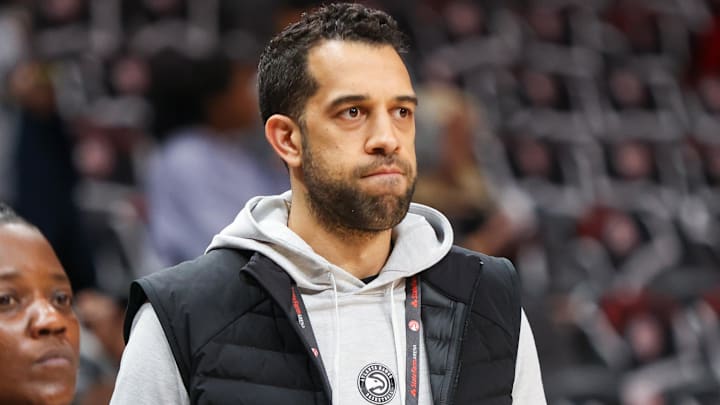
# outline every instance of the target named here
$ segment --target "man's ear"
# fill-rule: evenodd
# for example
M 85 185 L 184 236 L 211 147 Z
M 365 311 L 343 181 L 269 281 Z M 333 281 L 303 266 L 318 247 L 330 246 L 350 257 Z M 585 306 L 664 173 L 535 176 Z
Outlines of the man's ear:
M 302 153 L 301 144 L 301 132 L 299 127 L 290 117 L 279 114 L 275 114 L 268 118 L 265 124 L 265 134 L 266 138 L 275 151 L 286 164 L 290 168 L 300 166 Z

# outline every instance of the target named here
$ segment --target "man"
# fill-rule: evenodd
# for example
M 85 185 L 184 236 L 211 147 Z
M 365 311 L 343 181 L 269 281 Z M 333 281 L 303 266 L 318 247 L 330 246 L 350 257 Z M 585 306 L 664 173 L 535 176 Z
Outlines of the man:
M 410 203 L 416 176 L 413 115 L 417 102 L 406 68 L 398 53 L 404 48 L 396 23 L 384 13 L 355 4 L 327 5 L 290 26 L 271 41 L 259 64 L 259 97 L 267 140 L 289 169 L 291 193 L 251 199 L 232 224 L 214 238 L 205 256 L 133 283 L 126 324 L 130 335 L 112 403 L 285 404 L 545 404 L 532 334 L 520 308 L 517 277 L 509 262 L 453 247 L 450 223 L 434 209 Z
M 73 401 L 79 360 L 79 324 L 72 308 L 73 295 L 69 279 L 50 245 L 40 231 L 15 214 L 8 206 L 0 203 L 0 349 L 0 404 L 32 404 L 67 405 Z

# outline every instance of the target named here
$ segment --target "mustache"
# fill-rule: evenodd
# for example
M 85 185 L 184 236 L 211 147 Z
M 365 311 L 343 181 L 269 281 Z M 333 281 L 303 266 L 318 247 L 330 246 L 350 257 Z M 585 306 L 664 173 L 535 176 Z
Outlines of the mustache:
M 398 168 L 407 176 L 413 174 L 413 166 L 409 161 L 398 158 L 396 155 L 387 155 L 389 156 L 380 157 L 368 164 L 362 166 L 355 169 L 355 176 L 361 177 L 375 172 L 384 167 L 393 166 Z

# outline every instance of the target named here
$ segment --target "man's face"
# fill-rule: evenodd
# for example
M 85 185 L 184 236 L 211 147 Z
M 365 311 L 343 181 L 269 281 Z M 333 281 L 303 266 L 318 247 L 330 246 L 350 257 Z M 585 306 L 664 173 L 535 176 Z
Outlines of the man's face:
M 0 403 L 39 403 L 57 405 L 70 403 L 73 397 L 79 354 L 79 324 L 72 310 L 72 293 L 70 284 L 60 263 L 46 240 L 37 230 L 21 224 L 0 224 Z
M 415 133 L 414 112 L 417 103 L 408 72 L 396 51 L 390 46 L 376 46 L 355 42 L 333 40 L 324 42 L 310 50 L 308 57 L 308 70 L 318 84 L 318 91 L 307 101 L 302 124 L 302 175 L 309 207 L 326 227 L 365 232 L 374 232 L 392 228 L 402 220 L 407 212 L 414 188 L 416 173 L 414 142 Z

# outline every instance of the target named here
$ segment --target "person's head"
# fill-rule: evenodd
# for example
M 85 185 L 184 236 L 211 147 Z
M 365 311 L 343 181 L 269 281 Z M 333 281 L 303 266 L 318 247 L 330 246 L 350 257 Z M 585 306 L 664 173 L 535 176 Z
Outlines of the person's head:
M 255 66 L 242 62 L 237 62 L 227 59 L 222 70 L 218 67 L 211 69 L 209 73 L 217 72 L 222 74 L 222 85 L 217 87 L 215 91 L 209 92 L 204 102 L 205 117 L 204 121 L 218 133 L 232 133 L 253 127 L 258 121 L 258 115 L 255 88 Z
M 407 211 L 414 187 L 416 168 L 414 145 L 414 112 L 417 102 L 409 74 L 399 54 L 405 50 L 404 36 L 397 28 L 396 22 L 385 13 L 356 4 L 331 4 L 306 15 L 272 39 L 261 56 L 258 72 L 259 102 L 268 141 L 289 168 L 294 202 L 297 195 L 324 226 L 364 232 L 385 231 L 400 222 Z
M 635 180 L 651 178 L 653 174 L 654 161 L 651 147 L 646 143 L 635 140 L 626 140 L 613 145 L 613 151 L 612 160 L 613 168 L 622 179 Z
M 0 202 L 0 404 L 68 404 L 73 400 L 79 355 L 79 325 L 72 308 L 72 289 L 64 270 L 51 247 L 39 230 L 19 217 L 8 207 Z
M 611 96 L 614 97 L 621 108 L 639 108 L 648 103 L 648 94 L 646 89 L 639 76 L 634 72 L 630 70 L 621 68 L 614 71 L 610 74 L 609 81 Z
M 328 41 L 337 41 L 356 42 L 377 47 L 391 46 L 397 53 L 404 53 L 408 50 L 405 37 L 398 29 L 396 21 L 384 12 L 367 8 L 359 4 L 340 3 L 323 6 L 314 12 L 302 14 L 300 21 L 291 24 L 271 40 L 261 55 L 258 70 L 258 85 L 260 112 L 264 123 L 274 114 L 280 114 L 288 116 L 297 122 L 301 120 L 306 103 L 317 91 L 323 78 L 313 77 L 308 65 L 308 58 L 311 50 Z

